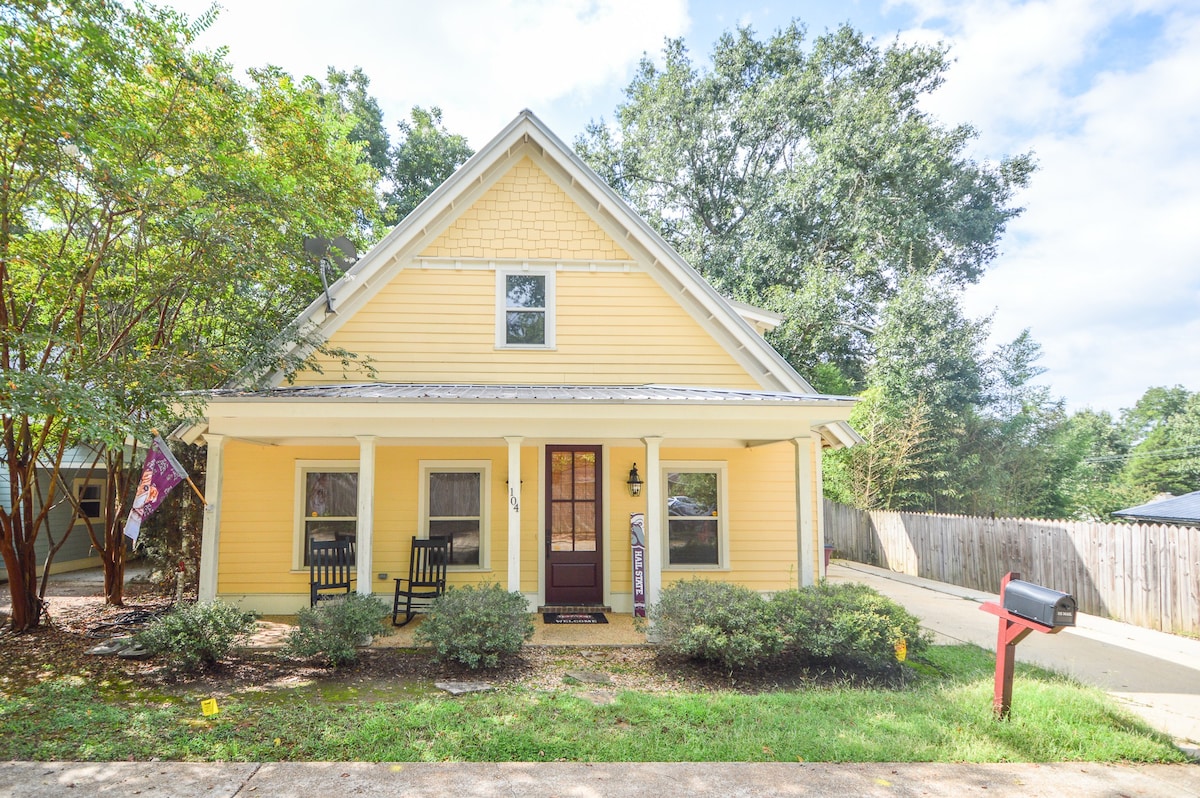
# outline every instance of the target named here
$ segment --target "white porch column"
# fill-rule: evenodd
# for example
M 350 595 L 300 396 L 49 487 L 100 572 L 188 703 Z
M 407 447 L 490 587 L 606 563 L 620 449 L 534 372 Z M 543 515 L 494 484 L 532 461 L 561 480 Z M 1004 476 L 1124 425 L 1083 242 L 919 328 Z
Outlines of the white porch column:
M 206 504 L 203 517 L 198 599 L 199 603 L 210 603 L 216 599 L 217 590 L 220 514 L 223 478 L 223 448 L 226 440 L 225 436 L 216 434 L 205 434 L 207 449 L 206 482 Z
M 793 440 L 796 455 L 795 478 L 797 519 L 798 575 L 798 583 L 801 587 L 813 585 L 815 581 L 814 575 L 816 567 L 813 531 L 814 506 L 813 497 L 812 441 L 810 437 L 798 437 Z
M 356 545 L 357 593 L 370 596 L 373 592 L 373 518 L 376 465 L 375 461 L 377 436 L 361 435 L 356 437 L 359 442 L 359 462 Z
M 662 437 L 648 437 L 643 439 L 646 447 L 646 466 L 645 485 L 646 501 L 645 524 L 646 546 L 646 596 L 647 606 L 658 602 L 662 586 L 662 559 L 664 548 L 663 487 L 662 483 L 660 450 Z
M 821 436 L 811 438 L 813 455 L 815 490 L 815 511 L 817 527 L 817 552 L 819 556 L 820 569 L 819 573 L 821 580 L 827 577 L 824 552 L 826 544 L 825 532 L 823 480 L 823 449 Z
M 521 495 L 521 464 L 520 460 L 522 436 L 505 436 L 508 447 L 508 500 L 508 547 L 507 570 L 507 590 L 512 591 L 520 591 L 520 553 L 521 513 L 520 505 Z

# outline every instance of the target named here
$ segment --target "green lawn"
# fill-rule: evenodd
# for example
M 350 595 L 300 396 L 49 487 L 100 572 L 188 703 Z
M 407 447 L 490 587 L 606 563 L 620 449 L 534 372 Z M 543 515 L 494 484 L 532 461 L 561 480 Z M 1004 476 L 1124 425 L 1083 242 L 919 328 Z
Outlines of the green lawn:
M 219 714 L 205 719 L 196 696 L 151 695 L 75 678 L 56 679 L 0 697 L 0 759 L 144 760 L 153 757 L 172 760 L 551 761 L 1103 761 L 1180 762 L 1186 759 L 1167 739 L 1119 708 L 1104 694 L 1042 670 L 1018 666 L 1011 722 L 1000 723 L 991 718 L 992 654 L 971 646 L 937 646 L 915 664 L 909 686 L 897 689 L 825 688 L 749 695 L 732 692 L 657 694 L 623 691 L 610 704 L 598 706 L 585 699 L 582 686 L 546 691 L 515 688 L 454 698 L 438 693 L 371 701 L 348 701 L 326 693 L 284 690 L 233 695 L 221 701 Z

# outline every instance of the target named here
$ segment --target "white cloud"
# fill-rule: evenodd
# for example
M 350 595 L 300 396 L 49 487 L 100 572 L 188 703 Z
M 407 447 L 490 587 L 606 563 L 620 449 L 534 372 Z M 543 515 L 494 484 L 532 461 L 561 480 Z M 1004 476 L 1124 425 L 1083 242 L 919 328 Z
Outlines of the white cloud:
M 978 315 L 995 309 L 994 338 L 1007 341 L 1027 326 L 1044 346 L 1047 383 L 1074 408 L 1085 406 L 1114 410 L 1132 404 L 1148 386 L 1179 383 L 1200 391 L 1200 165 L 1200 13 L 1183 3 L 1058 0 L 1023 3 L 942 3 L 914 2 L 924 27 L 902 35 L 908 41 L 946 37 L 957 60 L 930 110 L 949 122 L 969 121 L 981 128 L 980 158 L 1034 149 L 1041 167 L 1020 199 L 1026 213 L 1010 226 L 1002 254 L 980 285 L 968 292 L 968 308 Z M 1163 16 L 1162 34 L 1142 63 L 1124 63 L 1103 44 L 1118 34 L 1131 35 L 1127 27 L 1138 13 Z
M 406 116 L 411 105 L 442 106 L 448 129 L 467 135 L 474 148 L 482 146 L 523 108 L 529 108 L 555 126 L 556 109 L 585 105 L 590 94 L 623 84 L 643 52 L 660 50 L 664 37 L 681 35 L 688 23 L 685 0 L 456 0 L 452 2 L 395 3 L 384 0 L 362 0 L 332 4 L 310 0 L 260 0 L 230 4 L 200 42 L 202 46 L 228 45 L 232 62 L 240 68 L 272 62 L 296 74 L 323 76 L 326 66 L 349 69 L 360 65 L 372 81 L 371 89 L 391 123 Z M 193 16 L 204 10 L 210 0 L 170 0 L 170 4 Z

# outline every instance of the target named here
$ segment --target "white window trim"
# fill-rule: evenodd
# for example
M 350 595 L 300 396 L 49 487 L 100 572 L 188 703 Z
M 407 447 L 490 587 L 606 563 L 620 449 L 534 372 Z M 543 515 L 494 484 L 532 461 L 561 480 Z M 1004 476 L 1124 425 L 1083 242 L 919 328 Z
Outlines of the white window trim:
M 82 494 L 84 488 L 88 486 L 94 485 L 100 488 L 100 497 L 98 498 L 99 512 L 98 516 L 87 516 L 87 520 L 94 525 L 104 521 L 105 504 L 104 495 L 107 482 L 106 478 L 94 478 L 81 477 L 74 479 L 72 487 L 73 495 L 81 508 L 84 500 Z
M 661 558 L 663 571 L 730 571 L 729 538 L 728 466 L 725 461 L 664 461 L 660 464 L 661 494 L 661 516 L 663 523 Z M 698 564 L 670 564 L 670 517 L 668 513 L 667 502 L 669 497 L 668 484 L 668 473 L 716 473 L 718 482 L 718 499 L 719 503 L 717 521 L 718 547 L 718 563 L 714 565 Z
M 555 267 L 533 266 L 526 264 L 518 267 L 496 268 L 496 326 L 495 349 L 540 350 L 551 350 L 556 348 L 555 328 L 556 324 L 555 308 L 556 304 L 556 271 Z M 545 277 L 545 342 L 541 344 L 512 344 L 507 341 L 507 303 L 506 278 L 510 275 L 535 275 Z
M 491 509 L 491 476 L 492 462 L 488 460 L 419 460 L 418 512 L 418 538 L 427 540 L 429 519 L 429 474 L 434 473 L 480 473 L 481 494 L 480 540 L 479 565 L 450 565 L 449 570 L 455 572 L 472 572 L 485 573 L 494 570 L 490 567 Z
M 295 460 L 295 467 L 293 553 L 292 572 L 308 572 L 309 568 L 304 563 L 304 534 L 306 517 L 304 504 L 305 494 L 305 476 L 311 472 L 330 472 L 359 473 L 359 460 Z M 356 571 L 356 566 L 352 566 L 352 571 Z M 356 532 L 358 518 L 356 514 Z M 363 489 L 360 483 L 359 490 Z

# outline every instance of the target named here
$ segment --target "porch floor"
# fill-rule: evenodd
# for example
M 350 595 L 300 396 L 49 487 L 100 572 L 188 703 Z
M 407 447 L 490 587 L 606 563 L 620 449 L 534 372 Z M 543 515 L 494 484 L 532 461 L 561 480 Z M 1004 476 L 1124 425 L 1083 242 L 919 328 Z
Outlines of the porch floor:
M 645 633 L 636 630 L 632 615 L 626 614 L 606 613 L 608 624 L 545 624 L 540 615 L 534 615 L 534 636 L 526 645 L 551 647 L 562 646 L 577 646 L 581 647 L 646 645 L 647 641 Z M 274 648 L 281 645 L 295 623 L 295 616 L 262 616 L 259 621 L 259 630 L 250 641 L 250 647 Z M 383 648 L 398 647 L 416 647 L 413 634 L 423 620 L 423 616 L 417 616 L 413 621 L 402 627 L 393 627 L 394 634 L 375 638 L 371 647 Z

